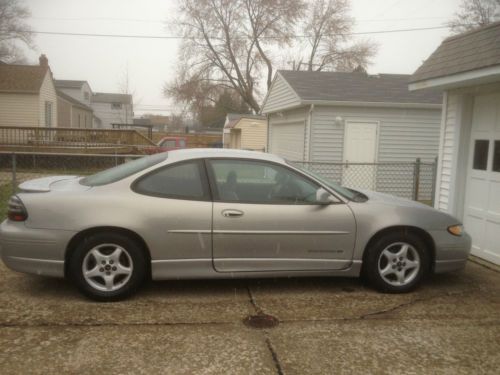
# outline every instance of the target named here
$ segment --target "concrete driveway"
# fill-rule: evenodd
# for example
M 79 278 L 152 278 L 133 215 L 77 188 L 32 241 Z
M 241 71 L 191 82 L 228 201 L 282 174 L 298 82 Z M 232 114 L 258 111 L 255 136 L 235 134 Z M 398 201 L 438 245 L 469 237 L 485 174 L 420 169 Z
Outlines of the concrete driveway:
M 46 373 L 221 374 L 307 374 L 360 373 L 459 374 L 498 373 L 500 366 L 500 274 L 470 261 L 464 272 L 435 276 L 416 292 L 404 295 L 383 295 L 366 288 L 358 279 L 294 279 L 156 282 L 147 286 L 134 298 L 120 303 L 100 304 L 85 300 L 67 281 L 17 274 L 0 265 L 0 370 L 1 374 Z M 279 319 L 279 326 L 268 329 L 250 329 L 242 323 L 244 318 L 262 311 Z

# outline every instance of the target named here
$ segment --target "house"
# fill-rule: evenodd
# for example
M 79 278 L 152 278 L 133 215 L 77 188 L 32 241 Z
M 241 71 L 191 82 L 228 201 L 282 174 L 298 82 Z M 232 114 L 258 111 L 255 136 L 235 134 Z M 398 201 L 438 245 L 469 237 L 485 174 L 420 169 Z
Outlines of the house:
M 267 135 L 267 121 L 265 116 L 246 114 L 227 114 L 223 130 L 223 147 L 228 148 L 243 149 L 247 150 L 262 151 L 266 151 Z
M 364 71 L 347 72 L 278 71 L 263 103 L 261 112 L 268 117 L 268 151 L 282 156 L 293 161 L 332 163 L 365 163 L 414 162 L 418 157 L 425 161 L 433 161 L 438 154 L 441 107 L 441 92 L 436 90 L 424 93 L 408 91 L 409 75 L 391 74 L 369 75 Z M 373 166 L 362 170 L 355 166 L 350 168 L 338 169 L 330 178 L 345 185 L 384 191 L 384 185 L 398 183 L 388 171 L 385 175 L 374 173 Z M 403 179 L 412 179 L 408 176 L 401 176 L 401 189 L 405 189 Z M 411 198 L 411 191 L 404 191 L 399 195 Z M 409 169 L 404 173 L 411 174 Z M 392 186 L 391 192 L 397 187 Z
M 80 102 L 90 107 L 91 105 L 91 100 L 93 92 L 88 82 L 79 80 L 54 80 L 56 89 L 70 96 Z
M 22 65 L 0 64 L 0 126 L 48 127 L 52 127 L 57 125 L 57 95 L 47 57 L 42 54 L 39 59 L 39 65 Z
M 57 126 L 60 127 L 83 128 L 93 128 L 93 111 L 91 107 L 77 100 L 73 97 L 60 90 L 57 90 Z
M 453 215 L 463 222 L 466 230 L 472 237 L 472 254 L 496 264 L 500 264 L 500 21 L 484 27 L 446 39 L 411 77 L 409 88 L 423 94 L 429 89 L 444 89 L 443 104 L 443 114 L 441 124 L 435 207 Z
M 91 105 L 95 115 L 101 120 L 101 128 L 112 128 L 112 124 L 132 125 L 134 116 L 133 111 L 133 104 L 132 95 L 127 94 L 105 93 L 96 92 L 91 96 Z

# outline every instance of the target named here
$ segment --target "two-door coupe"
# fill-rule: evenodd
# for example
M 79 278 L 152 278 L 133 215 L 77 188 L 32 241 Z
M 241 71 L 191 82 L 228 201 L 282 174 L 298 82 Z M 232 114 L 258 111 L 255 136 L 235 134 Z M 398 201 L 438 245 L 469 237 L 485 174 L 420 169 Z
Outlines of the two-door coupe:
M 10 269 L 34 274 L 70 278 L 86 296 L 102 301 L 117 300 L 133 293 L 145 279 L 248 278 L 294 276 L 364 276 L 373 287 L 385 292 L 407 292 L 417 286 L 429 272 L 444 272 L 463 268 L 469 254 L 471 242 L 458 220 L 449 215 L 422 204 L 379 193 L 345 188 L 312 173 L 301 169 L 274 155 L 240 150 L 186 149 L 148 156 L 86 177 L 57 176 L 28 181 L 20 185 L 20 192 L 10 199 L 7 219 L 0 226 L 1 258 Z

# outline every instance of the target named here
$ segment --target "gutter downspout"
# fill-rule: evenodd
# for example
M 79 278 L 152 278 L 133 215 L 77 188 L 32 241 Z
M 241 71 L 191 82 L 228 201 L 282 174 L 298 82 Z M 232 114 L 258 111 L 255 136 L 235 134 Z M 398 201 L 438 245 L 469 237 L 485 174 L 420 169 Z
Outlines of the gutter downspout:
M 305 156 L 305 161 L 310 161 L 312 152 L 311 153 L 312 145 L 311 137 L 312 133 L 312 118 L 315 106 L 316 105 L 312 104 L 311 103 L 309 112 L 307 122 L 308 120 L 307 133 L 307 140 L 308 146 L 307 150 L 308 150 L 307 154 Z M 304 150 L 306 150 L 306 137 L 304 137 Z

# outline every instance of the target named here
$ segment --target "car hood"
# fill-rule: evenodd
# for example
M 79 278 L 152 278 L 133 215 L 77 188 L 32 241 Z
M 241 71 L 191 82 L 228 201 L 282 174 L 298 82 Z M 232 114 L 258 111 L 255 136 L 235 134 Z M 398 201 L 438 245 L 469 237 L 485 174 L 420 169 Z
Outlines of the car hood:
M 388 194 L 372 191 L 370 190 L 358 189 L 356 190 L 366 195 L 369 199 L 369 201 L 385 204 L 386 205 L 408 207 L 433 210 L 432 207 L 422 203 L 403 198 Z
M 91 188 L 90 187 L 82 185 L 79 182 L 81 178 L 80 176 L 70 175 L 61 175 L 59 176 L 53 176 L 40 178 L 27 181 L 20 184 L 19 187 L 23 192 L 38 192 L 61 191 L 85 191 Z

